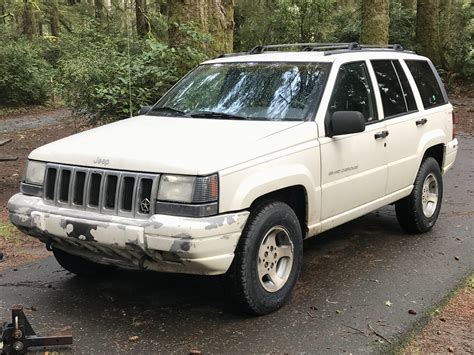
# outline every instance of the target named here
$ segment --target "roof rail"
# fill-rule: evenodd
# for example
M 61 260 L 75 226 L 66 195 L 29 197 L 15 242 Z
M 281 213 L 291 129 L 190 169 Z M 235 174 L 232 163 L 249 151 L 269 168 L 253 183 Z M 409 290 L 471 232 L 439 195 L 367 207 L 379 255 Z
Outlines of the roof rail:
M 284 44 L 266 45 L 262 45 L 256 46 L 249 51 L 248 54 L 261 54 L 268 50 L 272 50 L 286 48 L 300 48 L 304 51 L 323 50 L 350 49 L 348 50 L 358 49 L 358 43 L 354 42 L 349 43 L 300 43 Z
M 403 46 L 399 44 L 389 44 L 385 46 L 379 45 L 372 45 L 360 44 L 356 42 L 349 42 L 347 43 L 300 43 L 282 44 L 260 45 L 253 47 L 250 51 L 244 52 L 223 54 L 217 58 L 219 58 L 246 55 L 259 54 L 280 49 L 291 49 L 298 48 L 302 51 L 324 51 L 324 55 L 328 55 L 340 53 L 344 53 L 355 50 L 384 50 L 403 51 L 413 53 L 412 51 L 405 50 Z

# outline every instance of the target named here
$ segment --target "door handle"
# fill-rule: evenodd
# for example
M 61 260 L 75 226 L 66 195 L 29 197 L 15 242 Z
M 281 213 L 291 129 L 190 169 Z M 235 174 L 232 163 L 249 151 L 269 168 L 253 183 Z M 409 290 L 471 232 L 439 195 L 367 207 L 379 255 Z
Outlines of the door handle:
M 416 126 L 418 126 L 423 125 L 427 123 L 427 119 L 426 118 L 422 118 L 422 119 L 416 121 Z
M 386 138 L 389 134 L 390 133 L 386 130 L 379 132 L 377 132 L 374 136 L 375 139 L 379 139 Z

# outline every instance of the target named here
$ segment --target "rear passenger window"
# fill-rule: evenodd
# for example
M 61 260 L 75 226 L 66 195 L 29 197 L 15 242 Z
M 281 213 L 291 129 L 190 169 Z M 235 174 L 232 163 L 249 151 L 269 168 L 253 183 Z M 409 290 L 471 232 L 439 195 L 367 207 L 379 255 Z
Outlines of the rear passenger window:
M 406 60 L 406 63 L 414 79 L 421 97 L 425 109 L 436 106 L 446 104 L 447 102 L 443 94 L 439 83 L 430 65 L 427 61 L 419 60 Z
M 329 113 L 331 114 L 337 111 L 358 111 L 362 113 L 367 123 L 376 120 L 377 116 L 375 110 L 375 102 L 366 65 L 364 62 L 354 62 L 341 65 L 338 74 L 328 108 Z
M 410 87 L 407 79 L 398 61 L 386 60 L 375 60 L 371 62 L 375 72 L 381 96 L 385 118 L 403 114 L 412 111 L 416 110 L 416 106 L 412 91 Z
M 397 60 L 392 61 L 392 62 L 394 66 L 399 77 L 399 78 L 402 88 L 408 111 L 416 111 L 417 109 L 416 103 L 414 97 L 412 90 L 405 73 L 399 61 Z

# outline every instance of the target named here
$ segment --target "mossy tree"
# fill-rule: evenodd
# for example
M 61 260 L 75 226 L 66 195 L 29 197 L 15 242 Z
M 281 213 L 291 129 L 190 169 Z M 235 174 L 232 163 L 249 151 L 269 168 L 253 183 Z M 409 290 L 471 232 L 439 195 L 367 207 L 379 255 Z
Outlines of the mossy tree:
M 59 9 L 58 0 L 48 0 L 46 1 L 47 9 L 46 11 L 50 27 L 50 32 L 52 36 L 58 37 L 60 32 L 60 16 Z
M 227 52 L 231 52 L 233 47 L 233 38 L 234 22 L 233 18 L 234 8 L 234 0 L 169 0 L 167 5 L 169 20 L 169 41 L 171 46 L 178 47 L 188 42 L 186 38 L 185 31 L 182 31 L 182 26 L 186 26 L 190 25 L 200 32 L 211 35 L 212 39 L 209 43 L 205 44 L 207 52 L 211 55 L 221 54 Z
M 439 34 L 439 0 L 418 0 L 417 3 L 416 30 L 416 40 L 419 53 L 428 57 L 432 60 L 435 65 L 439 65 L 440 61 L 439 44 L 440 39 Z
M 416 10 L 416 6 L 417 2 L 416 0 L 401 0 L 402 7 L 405 9 L 414 11 Z
M 361 37 L 360 42 L 366 44 L 385 45 L 388 43 L 389 33 L 389 25 L 390 21 L 389 16 L 389 0 L 362 0 L 362 20 Z
M 35 7 L 32 0 L 24 0 L 23 17 L 23 32 L 30 41 L 37 36 L 38 30 L 36 18 L 35 13 Z
M 150 28 L 148 18 L 147 20 L 146 0 L 135 0 L 135 4 L 136 20 L 137 35 L 142 38 L 146 37 L 146 36 L 149 32 Z

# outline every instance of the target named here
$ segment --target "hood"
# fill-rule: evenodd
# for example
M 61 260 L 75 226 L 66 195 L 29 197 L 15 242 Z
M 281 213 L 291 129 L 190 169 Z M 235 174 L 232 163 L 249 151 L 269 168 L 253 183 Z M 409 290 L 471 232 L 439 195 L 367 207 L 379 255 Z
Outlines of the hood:
M 31 153 L 29 159 L 82 166 L 145 172 L 202 175 L 213 173 L 223 169 L 302 142 L 302 136 L 291 131 L 306 124 L 312 124 L 314 131 L 312 136 L 316 137 L 316 126 L 314 122 L 243 121 L 224 119 L 197 119 L 172 117 L 139 116 L 109 124 L 65 138 L 38 148 Z M 276 135 L 285 134 L 286 139 L 276 139 Z

